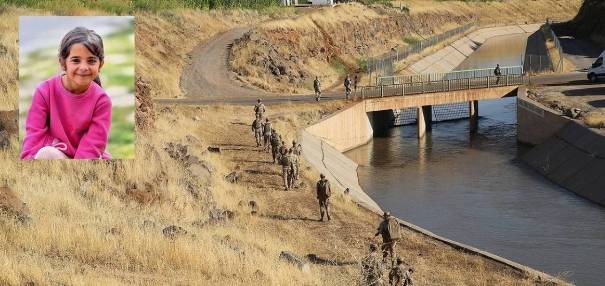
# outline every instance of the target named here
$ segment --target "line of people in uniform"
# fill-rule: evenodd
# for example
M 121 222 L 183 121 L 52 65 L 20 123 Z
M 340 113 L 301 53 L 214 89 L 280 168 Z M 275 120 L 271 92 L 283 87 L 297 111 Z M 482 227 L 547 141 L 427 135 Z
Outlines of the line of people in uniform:
M 353 81 L 351 79 L 349 74 L 348 73 L 344 81 L 345 95 L 345 99 L 347 99 L 348 100 L 351 96 L 352 88 L 352 84 L 355 91 L 356 93 L 358 81 L 358 77 L 356 74 Z M 322 93 L 321 88 L 321 83 L 318 76 L 317 75 L 313 83 L 316 101 L 320 101 Z
M 292 145 L 289 149 L 282 137 L 272 125 L 269 118 L 264 118 L 264 114 L 266 109 L 260 97 L 254 107 L 255 117 L 256 117 L 252 124 L 252 130 L 254 133 L 257 147 L 263 147 L 263 151 L 272 153 L 273 164 L 274 162 L 282 166 L 282 176 L 284 184 L 284 189 L 287 191 L 293 189 L 299 179 L 299 172 L 300 162 L 299 158 L 302 152 L 302 146 L 294 140 L 292 141 Z
M 388 257 L 391 262 L 388 278 L 388 285 L 397 286 L 413 286 L 412 276 L 413 268 L 409 267 L 401 258 L 396 256 L 395 248 L 397 242 L 401 237 L 400 223 L 387 212 L 383 213 L 383 219 L 378 228 L 375 236 L 381 235 L 383 242 L 381 246 L 382 254 L 382 260 L 379 256 L 377 244 L 370 244 L 370 252 L 361 262 L 364 285 L 379 286 L 384 285 L 383 281 L 385 277 L 383 273 Z M 282 176 L 285 190 L 291 190 L 299 178 L 299 172 L 300 162 L 299 157 L 302 153 L 302 146 L 293 139 L 292 146 L 288 148 L 281 136 L 273 126 L 269 119 L 263 117 L 266 109 L 260 97 L 254 107 L 255 119 L 252 124 L 252 129 L 254 133 L 257 147 L 263 147 L 264 152 L 271 152 L 273 162 L 282 165 Z M 331 218 L 329 211 L 331 192 L 331 186 L 324 174 L 320 174 L 320 179 L 316 185 L 316 196 L 318 200 L 320 209 L 320 221 L 324 221 L 324 215 L 329 222 Z

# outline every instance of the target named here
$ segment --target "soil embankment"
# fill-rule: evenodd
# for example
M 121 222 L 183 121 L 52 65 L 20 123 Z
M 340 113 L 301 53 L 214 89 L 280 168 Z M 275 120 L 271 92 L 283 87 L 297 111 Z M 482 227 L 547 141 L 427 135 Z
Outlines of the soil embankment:
M 303 93 L 312 91 L 312 82 L 317 75 L 321 78 L 324 89 L 339 84 L 345 74 L 363 70 L 365 58 L 382 54 L 393 48 L 403 47 L 413 43 L 424 37 L 444 31 L 478 19 L 480 24 L 495 23 L 509 23 L 542 22 L 548 17 L 571 18 L 580 5 L 580 1 L 524 1 L 516 0 L 503 3 L 484 3 L 468 2 L 455 4 L 437 1 L 411 2 L 409 12 L 382 6 L 367 7 L 358 4 L 340 5 L 333 8 L 323 8 L 292 19 L 267 22 L 253 29 L 233 45 L 229 60 L 230 68 L 237 74 L 237 78 L 248 85 L 268 91 L 291 93 Z
M 605 47 L 605 18 L 602 16 L 605 15 L 605 2 L 601 0 L 585 0 L 575 18 L 571 21 L 560 25 L 565 32 L 571 32 L 579 38 L 589 39 L 601 45 L 601 47 Z

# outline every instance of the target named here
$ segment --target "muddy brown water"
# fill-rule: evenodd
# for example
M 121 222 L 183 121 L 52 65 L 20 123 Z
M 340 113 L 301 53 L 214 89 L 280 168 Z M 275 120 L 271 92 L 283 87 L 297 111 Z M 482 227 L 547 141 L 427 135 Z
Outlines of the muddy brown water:
M 470 137 L 468 119 L 436 123 L 423 140 L 416 139 L 416 125 L 393 128 L 385 137 L 375 138 L 368 144 L 352 150 L 344 154 L 359 164 L 358 172 L 361 186 L 384 210 L 389 210 L 399 217 L 445 237 L 474 246 L 553 275 L 563 274 L 564 278 L 578 285 L 604 285 L 605 277 L 605 209 L 550 182 L 521 162 L 518 157 L 529 149 L 525 146 L 519 145 L 516 140 L 516 98 L 479 102 L 479 131 Z M 518 64 L 525 48 L 524 41 L 528 35 L 517 35 L 490 39 L 466 61 L 458 69 L 494 67 L 499 62 L 502 66 Z

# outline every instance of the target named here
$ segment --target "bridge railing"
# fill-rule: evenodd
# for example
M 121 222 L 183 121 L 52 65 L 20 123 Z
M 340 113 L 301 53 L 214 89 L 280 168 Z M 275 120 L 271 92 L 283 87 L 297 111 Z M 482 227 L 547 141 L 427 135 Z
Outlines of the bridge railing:
M 442 73 L 421 74 L 413 75 L 387 76 L 378 77 L 376 81 L 376 86 L 386 85 L 390 85 L 412 83 L 427 82 L 443 80 L 465 79 L 470 78 L 480 78 L 494 75 L 494 68 L 488 68 L 484 69 L 465 70 Z M 523 66 L 508 66 L 500 68 L 502 76 L 509 75 L 521 75 L 524 73 Z
M 489 76 L 472 78 L 450 79 L 445 79 L 422 82 L 416 82 L 375 86 L 362 86 L 360 94 L 362 98 L 370 98 L 394 96 L 410 95 L 428 93 L 432 93 L 454 91 L 474 89 L 485 88 L 509 86 L 520 85 L 524 84 L 524 74 L 508 74 L 500 76 Z

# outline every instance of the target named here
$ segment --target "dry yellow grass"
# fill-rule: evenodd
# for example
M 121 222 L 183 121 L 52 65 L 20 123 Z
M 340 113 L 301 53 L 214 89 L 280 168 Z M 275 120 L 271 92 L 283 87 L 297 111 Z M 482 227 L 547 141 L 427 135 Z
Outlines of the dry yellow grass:
M 593 128 L 605 128 L 605 111 L 599 110 L 600 111 L 596 111 L 590 112 L 584 116 L 583 120 L 586 125 Z
M 335 195 L 333 212 L 336 219 L 328 225 L 303 219 L 317 217 L 317 204 L 310 189 L 318 174 L 307 167 L 303 168 L 304 186 L 297 192 L 281 192 L 275 166 L 258 161 L 266 160 L 268 155 L 256 151 L 247 125 L 251 119 L 251 108 L 226 106 L 178 107 L 167 108 L 157 106 L 155 127 L 137 137 L 136 160 L 125 161 L 18 161 L 18 139 L 12 138 L 10 148 L 0 151 L 0 185 L 10 186 L 30 208 L 32 221 L 22 225 L 5 216 L 0 216 L 0 285 L 20 285 L 32 283 L 36 285 L 169 285 L 350 285 L 359 281 L 359 268 L 355 263 L 365 252 L 379 218 L 357 206 L 342 195 Z M 416 277 L 419 284 L 446 285 L 533 285 L 533 281 L 502 266 L 476 256 L 467 255 L 407 230 L 407 237 L 398 250 L 417 270 Z M 269 108 L 269 114 L 288 141 L 294 138 L 297 129 L 319 119 L 324 112 L 332 112 L 342 105 L 337 102 L 320 105 L 289 105 Z M 150 82 L 154 93 L 179 94 L 172 82 L 178 75 L 166 82 L 157 82 L 149 60 L 168 66 L 174 64 L 172 55 L 152 54 L 153 45 L 138 45 L 142 55 L 137 58 L 137 70 L 143 79 Z M 170 143 L 189 145 L 189 154 L 197 156 L 213 168 L 213 176 L 190 176 L 182 162 L 171 158 L 164 149 Z M 312 265 L 310 273 L 304 273 L 278 259 L 281 250 L 289 250 L 299 255 L 311 253 L 352 263 L 345 266 Z M 207 219 L 209 210 L 216 207 L 236 211 L 235 220 L 222 224 L 198 226 Z M 125 192 L 132 182 L 159 196 L 159 201 L 149 204 L 138 203 Z M 2 67 L 16 59 L 16 25 L 10 24 L 0 43 L 9 47 L 10 55 L 0 61 Z M 190 233 L 173 239 L 166 239 L 161 230 L 169 224 L 184 227 Z M 181 29 L 175 25 L 170 29 L 167 23 L 172 16 L 147 15 L 162 18 L 164 30 L 156 35 L 159 41 Z M 243 175 L 242 184 L 229 184 L 222 178 L 239 164 Z M 239 201 L 257 200 L 260 206 L 260 216 L 252 216 Z M 17 16 L 31 11 L 8 8 L 0 18 L 13 24 Z M 12 69 L 0 70 L 0 79 L 17 77 Z M 208 145 L 220 145 L 224 151 L 220 154 L 206 152 Z M 18 91 L 14 82 L 7 90 L 8 98 L 16 98 Z M 186 18 L 201 12 L 175 11 L 176 16 Z M 143 19 L 136 33 L 151 30 Z M 196 198 L 187 190 L 190 184 L 200 192 Z M 195 136 L 200 143 L 190 143 L 186 136 Z M 290 220 L 275 219 L 275 215 L 295 218 Z

